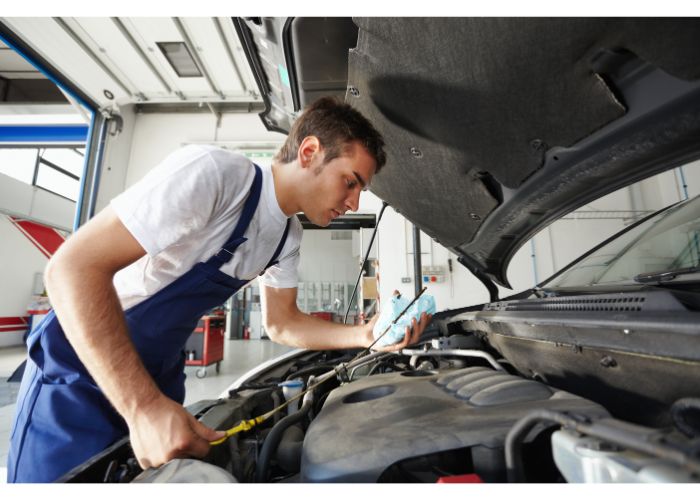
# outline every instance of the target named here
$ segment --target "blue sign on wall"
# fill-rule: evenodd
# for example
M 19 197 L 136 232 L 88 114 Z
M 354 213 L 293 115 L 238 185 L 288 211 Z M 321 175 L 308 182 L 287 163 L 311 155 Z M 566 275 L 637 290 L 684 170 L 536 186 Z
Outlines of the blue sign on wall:
M 69 125 L 0 125 L 0 143 L 30 143 L 35 144 L 58 143 L 86 143 L 88 135 L 88 125 L 71 124 Z

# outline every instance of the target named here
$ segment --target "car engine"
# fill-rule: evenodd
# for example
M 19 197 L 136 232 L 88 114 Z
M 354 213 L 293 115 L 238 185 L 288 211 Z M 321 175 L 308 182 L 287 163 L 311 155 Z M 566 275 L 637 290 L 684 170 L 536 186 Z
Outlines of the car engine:
M 605 409 L 585 399 L 551 388 L 540 382 L 525 379 L 491 368 L 475 366 L 456 370 L 416 370 L 374 376 L 336 389 L 328 397 L 321 412 L 309 427 L 303 446 L 300 479 L 305 482 L 349 482 L 408 481 L 473 472 L 485 481 L 506 481 L 504 450 L 506 435 L 515 422 L 537 407 L 572 412 L 593 418 L 607 416 Z M 540 433 L 533 433 L 528 443 L 535 447 Z M 331 441 L 323 436 L 334 436 Z
M 697 422 L 687 425 L 685 434 L 674 428 L 652 429 L 613 418 L 603 405 L 548 384 L 537 377 L 524 377 L 476 336 L 459 334 L 425 341 L 420 348 L 385 353 L 327 352 L 300 351 L 231 386 L 227 397 L 200 402 L 187 408 L 209 427 L 224 430 L 285 405 L 284 381 L 301 381 L 309 391 L 304 394 L 298 409 L 283 408 L 264 422 L 213 447 L 203 460 L 175 460 L 156 470 L 140 471 L 126 439 L 64 477 L 63 481 L 148 482 L 498 482 L 699 482 Z M 697 412 L 697 400 L 688 405 Z

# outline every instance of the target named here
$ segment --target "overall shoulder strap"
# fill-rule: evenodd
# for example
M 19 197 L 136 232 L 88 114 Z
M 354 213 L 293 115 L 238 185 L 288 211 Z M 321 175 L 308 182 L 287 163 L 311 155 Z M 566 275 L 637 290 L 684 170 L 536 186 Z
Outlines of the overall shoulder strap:
M 262 188 L 262 172 L 259 166 L 254 164 L 255 172 L 255 176 L 250 191 L 243 208 L 238 222 L 230 237 L 222 247 L 210 260 L 215 260 L 220 266 L 230 261 L 237 247 L 248 239 L 243 236 L 249 226 L 258 205 Z
M 288 218 L 287 221 L 286 226 L 281 239 L 272 257 L 268 263 L 260 274 L 261 275 L 270 267 L 278 263 L 277 259 L 283 248 L 287 238 L 291 222 L 291 218 Z

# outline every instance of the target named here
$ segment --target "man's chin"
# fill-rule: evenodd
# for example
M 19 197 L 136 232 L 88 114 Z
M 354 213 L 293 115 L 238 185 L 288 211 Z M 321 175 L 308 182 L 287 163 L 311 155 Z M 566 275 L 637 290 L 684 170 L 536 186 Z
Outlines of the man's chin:
M 333 220 L 329 217 L 313 217 L 308 214 L 305 214 L 309 221 L 315 225 L 321 227 L 325 227 L 329 226 L 332 221 Z

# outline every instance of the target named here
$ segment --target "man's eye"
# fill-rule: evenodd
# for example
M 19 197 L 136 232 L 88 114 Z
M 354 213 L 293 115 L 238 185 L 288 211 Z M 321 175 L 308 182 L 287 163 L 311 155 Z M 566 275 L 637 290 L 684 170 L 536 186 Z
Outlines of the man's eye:
M 352 189 L 353 188 L 357 185 L 356 181 L 348 180 L 347 182 L 347 186 Z

